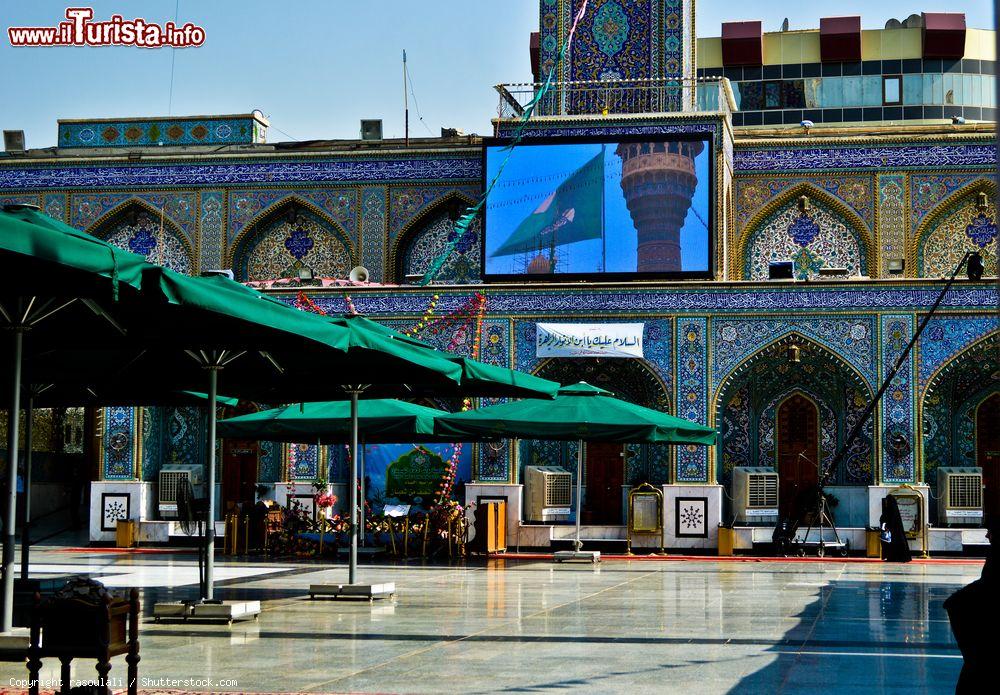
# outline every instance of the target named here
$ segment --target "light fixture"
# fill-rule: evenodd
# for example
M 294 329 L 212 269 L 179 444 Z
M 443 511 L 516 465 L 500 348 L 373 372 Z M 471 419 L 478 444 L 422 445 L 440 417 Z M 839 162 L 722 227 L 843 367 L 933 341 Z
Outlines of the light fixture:
M 798 344 L 793 342 L 787 347 L 786 354 L 787 360 L 791 363 L 797 364 L 801 363 L 801 358 L 802 348 Z
M 803 195 L 798 198 L 798 207 L 800 211 L 805 214 L 809 214 L 811 211 L 811 202 L 808 196 Z
M 314 275 L 313 271 L 310 267 L 306 266 L 302 266 L 298 268 L 297 275 L 298 279 L 303 282 L 310 282 L 314 280 Z
M 808 133 L 810 129 L 814 127 L 814 121 L 806 119 L 801 121 L 800 126 Z
M 976 207 L 978 212 L 984 214 L 988 211 L 989 203 L 989 198 L 988 194 L 984 191 L 980 191 L 977 195 L 977 203 Z
M 970 281 L 977 281 L 981 280 L 985 269 L 983 259 L 981 253 L 977 252 L 972 252 L 969 256 L 967 264 L 967 275 Z

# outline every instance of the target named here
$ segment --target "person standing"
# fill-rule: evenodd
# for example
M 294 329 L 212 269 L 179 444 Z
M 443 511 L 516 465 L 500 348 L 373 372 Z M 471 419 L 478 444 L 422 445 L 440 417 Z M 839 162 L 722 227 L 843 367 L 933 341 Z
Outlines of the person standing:
M 1000 651 L 1000 637 L 996 632 L 996 626 L 1000 620 L 1000 568 L 998 564 L 998 546 L 1000 542 L 1000 517 L 994 516 L 987 521 L 987 535 L 990 545 L 981 578 L 960 589 L 945 601 L 944 607 L 948 614 L 954 636 L 964 659 L 963 666 L 956 688 L 956 695 L 991 692 L 997 681 L 995 661 Z

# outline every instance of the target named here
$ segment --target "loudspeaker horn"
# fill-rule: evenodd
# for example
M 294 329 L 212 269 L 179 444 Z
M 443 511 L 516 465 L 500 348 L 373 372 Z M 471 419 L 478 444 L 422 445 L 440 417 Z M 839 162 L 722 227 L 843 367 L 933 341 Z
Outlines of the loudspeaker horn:
M 369 281 L 370 274 L 367 268 L 361 266 L 357 266 L 350 271 L 349 279 L 354 282 L 360 282 L 364 283 Z

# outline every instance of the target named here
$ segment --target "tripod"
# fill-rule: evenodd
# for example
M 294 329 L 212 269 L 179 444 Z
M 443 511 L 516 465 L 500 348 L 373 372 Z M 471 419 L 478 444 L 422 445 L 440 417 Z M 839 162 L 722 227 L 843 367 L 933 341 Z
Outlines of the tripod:
M 843 542 L 829 512 L 828 503 L 825 494 L 823 484 L 826 476 L 820 475 L 817 490 L 817 497 L 814 516 L 810 519 L 810 523 L 806 530 L 802 543 L 804 545 L 808 543 L 809 534 L 815 527 L 818 531 L 817 556 L 821 558 L 825 556 L 827 546 L 837 549 L 842 556 L 846 557 L 849 550 L 847 543 Z M 800 452 L 799 457 L 816 466 L 818 471 L 822 474 L 819 465 L 811 461 L 804 453 Z M 833 533 L 833 539 L 828 543 L 824 532 L 828 527 Z M 804 555 L 804 548 L 800 548 L 800 555 Z

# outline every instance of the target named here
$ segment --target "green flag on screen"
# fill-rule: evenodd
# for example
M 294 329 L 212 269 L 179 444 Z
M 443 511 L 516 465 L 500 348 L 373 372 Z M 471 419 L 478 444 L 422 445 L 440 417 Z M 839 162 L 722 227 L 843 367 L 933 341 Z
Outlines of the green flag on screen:
M 497 257 L 536 252 L 576 242 L 601 238 L 603 230 L 604 178 L 605 155 L 603 147 L 600 153 L 571 175 L 551 193 L 533 213 L 523 220 L 507 240 L 491 255 Z

